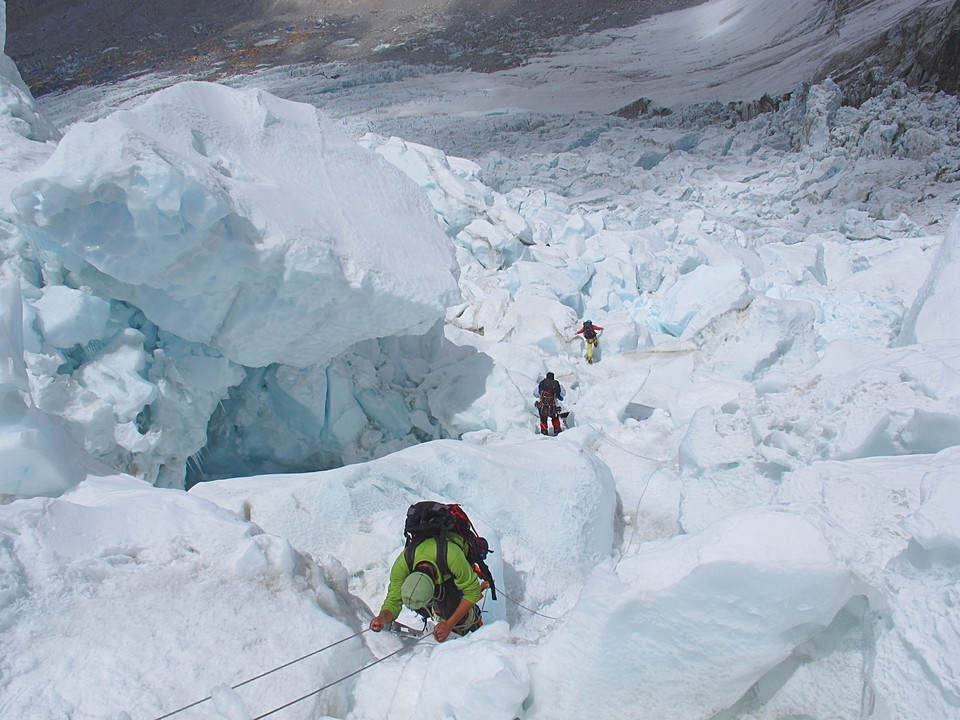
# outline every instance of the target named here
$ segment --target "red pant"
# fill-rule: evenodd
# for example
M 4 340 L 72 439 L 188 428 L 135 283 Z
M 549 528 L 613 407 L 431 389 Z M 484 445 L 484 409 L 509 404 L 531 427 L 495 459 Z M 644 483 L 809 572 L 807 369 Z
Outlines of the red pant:
M 558 409 L 556 406 L 542 406 L 539 409 L 540 425 L 541 434 L 547 435 L 547 423 L 548 417 L 552 419 L 553 426 L 555 435 L 561 431 L 561 427 Z

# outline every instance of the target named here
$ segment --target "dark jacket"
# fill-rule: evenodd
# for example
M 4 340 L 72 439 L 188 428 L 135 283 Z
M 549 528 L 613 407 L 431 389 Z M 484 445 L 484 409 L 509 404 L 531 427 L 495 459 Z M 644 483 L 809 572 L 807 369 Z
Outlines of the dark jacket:
M 544 389 L 552 391 L 557 401 L 563 401 L 563 389 L 559 382 L 554 378 L 546 378 L 539 383 L 535 396 L 540 399 Z

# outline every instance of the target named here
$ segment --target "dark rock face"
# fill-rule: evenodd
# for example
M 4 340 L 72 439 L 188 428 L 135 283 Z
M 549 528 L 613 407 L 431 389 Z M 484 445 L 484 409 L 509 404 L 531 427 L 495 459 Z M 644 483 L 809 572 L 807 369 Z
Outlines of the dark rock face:
M 636 24 L 644 18 L 698 4 L 704 0 L 495 0 L 201 0 L 7 0 L 7 54 L 14 59 L 24 79 L 35 95 L 80 85 L 107 82 L 152 71 L 208 73 L 211 79 L 257 66 L 302 63 L 397 61 L 415 65 L 432 64 L 484 72 L 515 67 L 532 55 L 549 51 L 552 38 Z
M 150 0 L 134 3 L 127 0 L 11 0 L 7 5 L 7 27 L 6 52 L 16 63 L 24 80 L 36 96 L 55 90 L 115 80 L 187 61 L 229 26 L 236 23 L 255 22 L 260 12 L 257 0 L 206 0 L 202 2 Z
M 515 67 L 534 55 L 551 51 L 556 38 L 633 25 L 645 18 L 699 4 L 699 0 L 479 0 L 173 0 L 7 0 L 7 51 L 35 95 L 85 84 L 98 84 L 150 72 L 186 72 L 212 80 L 256 67 L 298 63 L 394 61 L 412 65 L 434 65 L 485 72 Z M 914 88 L 960 94 L 960 0 L 951 5 L 926 4 L 882 36 L 871 38 L 850 52 L 827 59 L 814 82 L 833 76 L 853 105 L 877 93 L 879 87 L 899 78 Z M 842 27 L 846 15 L 871 0 L 823 0 L 821 18 L 825 31 Z M 627 118 L 669 111 L 645 107 L 641 100 L 620 112 Z
M 952 6 L 922 6 L 896 26 L 881 35 L 867 39 L 853 50 L 826 58 L 820 70 L 809 82 L 818 83 L 830 78 L 841 88 L 843 105 L 858 107 L 899 79 L 910 87 L 925 91 L 939 91 L 960 96 L 960 0 L 956 0 Z M 782 98 L 772 98 L 768 94 L 758 99 L 743 99 L 725 106 L 732 122 L 748 120 L 761 114 L 775 111 L 783 100 L 789 99 L 789 94 Z M 820 20 L 826 32 L 835 32 L 843 25 L 846 14 L 867 4 L 870 0 L 825 0 Z M 649 99 L 641 98 L 619 109 L 615 114 L 626 119 L 667 115 L 671 110 L 652 106 Z
M 960 1 L 953 6 L 945 21 L 928 28 L 931 42 L 927 48 L 921 49 L 918 53 L 918 64 L 929 77 L 933 78 L 933 84 L 938 89 L 954 95 L 960 95 Z
M 960 94 L 960 0 L 951 6 L 923 6 L 886 33 L 863 44 L 853 52 L 830 58 L 815 81 L 831 76 L 844 88 L 845 100 L 856 105 L 878 92 L 877 88 L 895 80 L 904 80 L 910 87 L 930 91 L 941 91 L 955 95 Z

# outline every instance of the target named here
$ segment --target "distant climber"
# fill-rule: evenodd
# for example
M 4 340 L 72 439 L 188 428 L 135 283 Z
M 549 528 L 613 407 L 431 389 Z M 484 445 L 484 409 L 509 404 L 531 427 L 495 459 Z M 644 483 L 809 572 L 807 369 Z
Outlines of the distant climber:
M 587 357 L 588 363 L 592 364 L 593 360 L 594 348 L 599 346 L 598 331 L 602 332 L 603 328 L 592 324 L 591 320 L 585 320 L 581 329 L 577 331 L 577 335 L 582 334 L 587 344 Z
M 539 384 L 535 396 L 539 399 L 534 403 L 539 413 L 541 435 L 548 435 L 547 419 L 551 418 L 555 436 L 561 432 L 560 415 L 560 408 L 558 402 L 563 400 L 563 388 L 555 378 L 553 372 L 547 372 L 545 378 Z
M 404 605 L 425 619 L 433 619 L 436 623 L 433 633 L 438 642 L 444 642 L 452 632 L 462 636 L 479 628 L 482 624 L 480 609 L 476 605 L 484 589 L 490 587 L 496 600 L 492 576 L 483 561 L 489 549 L 486 540 L 477 536 L 472 524 L 459 506 L 426 501 L 411 506 L 408 510 L 405 528 L 406 543 L 404 550 L 396 559 L 391 570 L 387 593 L 379 614 L 371 620 L 369 628 L 377 633 L 396 619 Z M 481 585 L 479 574 L 485 579 Z

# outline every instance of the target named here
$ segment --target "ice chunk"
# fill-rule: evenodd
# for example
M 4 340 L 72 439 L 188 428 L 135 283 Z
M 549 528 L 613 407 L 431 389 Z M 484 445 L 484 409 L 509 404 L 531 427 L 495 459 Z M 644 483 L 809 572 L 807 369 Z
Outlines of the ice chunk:
M 28 498 L 38 496 L 56 496 L 84 480 L 88 472 L 108 472 L 107 468 L 94 461 L 70 434 L 62 422 L 26 403 L 29 385 L 23 360 L 22 319 L 22 302 L 18 283 L 6 281 L 0 285 L 0 468 L 0 499 Z
M 960 213 L 958 213 L 948 229 L 942 245 L 928 277 L 904 320 L 899 340 L 901 345 L 919 342 L 960 338 L 960 333 L 956 320 L 960 313 L 960 296 L 956 291 L 956 278 L 960 269 Z
M 904 528 L 927 550 L 946 549 L 953 552 L 960 551 L 960 520 L 956 511 L 960 504 L 960 478 L 956 469 L 956 464 L 949 462 L 949 458 L 957 459 L 960 454 L 955 448 L 941 454 L 942 460 L 936 469 L 924 476 L 921 486 L 921 503 L 916 513 L 904 521 Z
M 503 593 L 534 609 L 576 590 L 595 564 L 609 556 L 613 540 L 613 515 L 616 499 L 608 469 L 573 445 L 563 444 L 562 436 L 555 441 L 481 446 L 448 440 L 425 443 L 378 460 L 319 473 L 226 480 L 197 484 L 189 492 L 246 515 L 266 530 L 283 535 L 297 547 L 320 557 L 332 552 L 356 574 L 354 591 L 372 606 L 379 606 L 385 591 L 390 567 L 403 543 L 403 520 L 408 504 L 425 498 L 461 504 L 495 551 L 487 560 Z M 485 600 L 486 619 L 502 619 L 506 612 L 502 595 L 498 601 Z
M 815 524 L 798 513 L 779 509 L 766 509 L 720 521 L 697 535 L 682 536 L 621 561 L 616 573 L 601 565 L 589 579 L 569 620 L 540 644 L 540 661 L 532 672 L 535 702 L 533 717 L 594 717 L 617 718 L 654 717 L 707 718 L 735 703 L 764 673 L 791 655 L 793 649 L 830 623 L 856 589 L 849 572 L 833 558 L 829 546 Z
M 158 326 L 185 339 L 208 344 L 239 364 L 258 367 L 275 362 L 304 366 L 329 359 L 361 339 L 426 331 L 459 296 L 452 249 L 419 187 L 380 158 L 355 144 L 314 108 L 255 91 L 241 91 L 206 83 L 184 83 L 155 94 L 139 108 L 70 129 L 47 164 L 14 191 L 14 201 L 42 246 L 59 254 L 99 296 L 120 298 L 140 308 Z M 376 212 L 362 210 L 357 198 L 376 203 Z
M 33 303 L 44 338 L 55 347 L 67 349 L 75 345 L 103 339 L 107 324 L 110 318 L 110 303 L 86 291 L 73 289 L 59 284 L 43 288 L 43 296 Z
M 658 321 L 663 331 L 678 338 L 689 336 L 703 329 L 714 318 L 730 310 L 742 309 L 748 305 L 751 295 L 744 280 L 742 266 L 730 264 L 716 267 L 701 265 L 680 277 L 674 285 L 667 290 L 659 315 Z
M 9 136 L 19 136 L 28 140 L 43 142 L 58 139 L 60 134 L 38 109 L 28 87 L 23 81 L 19 71 L 13 61 L 5 52 L 6 28 L 6 3 L 0 3 L 0 134 L 5 144 L 9 143 Z M 11 162 L 13 153 L 3 152 L 3 167 Z

